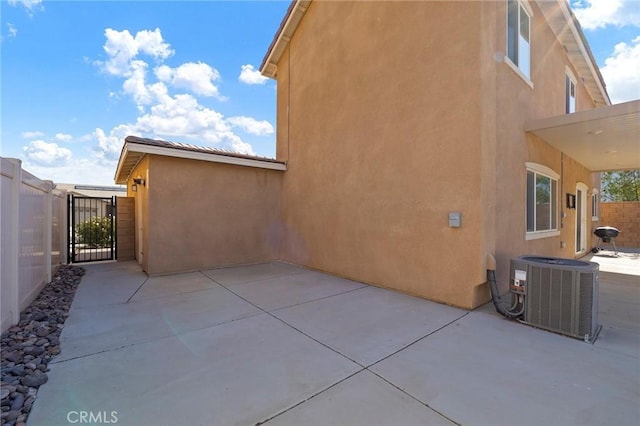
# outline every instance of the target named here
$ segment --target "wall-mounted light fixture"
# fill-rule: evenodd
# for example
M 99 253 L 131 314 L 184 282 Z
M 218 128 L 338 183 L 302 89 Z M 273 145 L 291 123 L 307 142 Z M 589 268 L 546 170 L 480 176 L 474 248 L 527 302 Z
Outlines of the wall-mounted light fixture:
M 576 207 L 576 194 L 566 193 L 566 207 L 569 209 L 575 209 Z
M 134 184 L 139 185 L 145 186 L 145 180 L 141 178 L 134 178 L 133 180 Z

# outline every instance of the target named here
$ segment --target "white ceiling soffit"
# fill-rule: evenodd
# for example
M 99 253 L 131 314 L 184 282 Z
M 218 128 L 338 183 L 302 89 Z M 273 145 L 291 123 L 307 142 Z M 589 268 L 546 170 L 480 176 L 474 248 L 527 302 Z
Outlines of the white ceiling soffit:
M 526 123 L 524 130 L 541 138 L 551 145 L 565 153 L 592 171 L 610 171 L 636 169 L 640 169 L 640 100 L 633 101 L 559 116 L 536 120 Z

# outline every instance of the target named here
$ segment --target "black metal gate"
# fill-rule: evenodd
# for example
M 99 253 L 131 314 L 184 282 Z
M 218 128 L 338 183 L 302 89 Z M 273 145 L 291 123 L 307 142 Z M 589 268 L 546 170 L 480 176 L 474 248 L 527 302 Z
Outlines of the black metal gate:
M 69 263 L 116 260 L 116 197 L 105 198 L 68 195 L 69 255 Z

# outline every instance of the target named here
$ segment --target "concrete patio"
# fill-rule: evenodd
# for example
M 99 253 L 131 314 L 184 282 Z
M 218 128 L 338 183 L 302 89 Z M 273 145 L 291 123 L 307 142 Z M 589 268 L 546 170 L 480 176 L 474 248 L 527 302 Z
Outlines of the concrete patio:
M 535 425 L 640 424 L 640 254 L 629 252 L 614 258 L 604 252 L 589 258 L 600 263 L 600 321 L 605 327 L 594 345 L 503 319 L 489 306 L 470 312 L 278 262 L 268 263 L 149 278 L 132 262 L 88 265 L 61 338 L 62 353 L 50 365 L 49 382 L 42 386 L 28 421 L 29 426 L 77 424 L 83 411 L 104 422 L 128 425 L 251 425 L 259 423 L 278 425 L 422 425 L 426 424 Z

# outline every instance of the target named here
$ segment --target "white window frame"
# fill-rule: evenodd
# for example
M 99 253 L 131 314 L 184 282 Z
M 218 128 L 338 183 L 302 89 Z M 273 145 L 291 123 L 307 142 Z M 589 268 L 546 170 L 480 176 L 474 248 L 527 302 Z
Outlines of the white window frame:
M 551 229 L 529 231 L 528 226 L 527 217 L 529 208 L 528 189 L 525 174 L 525 189 L 524 193 L 525 203 L 525 240 L 531 240 L 556 236 L 560 235 L 559 220 L 560 202 L 559 204 L 560 181 L 560 175 L 550 168 L 541 164 L 528 162 L 526 164 L 526 174 L 530 172 L 534 173 L 534 183 L 537 175 L 543 176 L 550 179 L 555 182 L 556 192 L 554 197 L 552 196 L 552 203 L 550 207 L 552 211 L 555 210 L 555 224 L 555 228 Z M 536 220 L 535 215 L 535 208 L 533 208 L 534 214 L 533 222 L 535 227 Z M 555 209 L 553 208 L 553 203 L 555 203 Z
M 589 217 L 587 209 L 589 208 L 587 198 L 588 200 L 588 186 L 581 182 L 577 182 L 576 187 L 576 197 L 575 234 L 575 254 L 577 255 L 586 252 L 589 239 L 587 229 L 589 228 L 588 217 Z
M 533 89 L 533 85 L 531 75 L 531 46 L 532 42 L 531 31 L 533 16 L 534 16 L 531 8 L 527 1 L 523 0 L 507 0 L 506 26 L 506 48 L 505 63 L 513 70 Z M 517 39 L 515 44 L 510 43 L 510 23 L 509 8 L 511 4 L 517 4 L 518 9 L 516 26 L 517 28 Z M 527 41 L 522 37 L 521 30 L 521 19 L 523 11 L 527 16 L 529 23 L 528 28 Z M 510 53 L 510 45 L 513 44 L 514 52 Z M 510 58 L 511 54 L 513 54 L 514 58 Z
M 577 98 L 577 80 L 571 71 L 567 66 L 565 73 L 565 113 L 568 114 L 576 112 Z M 573 89 L 573 96 L 571 96 L 571 89 Z
M 593 190 L 592 188 L 591 201 L 591 217 L 592 221 L 598 221 L 599 219 L 600 202 L 598 189 L 594 188 Z

